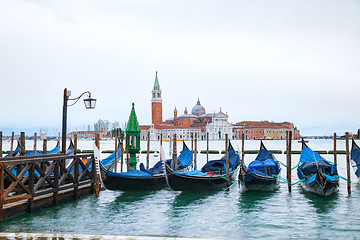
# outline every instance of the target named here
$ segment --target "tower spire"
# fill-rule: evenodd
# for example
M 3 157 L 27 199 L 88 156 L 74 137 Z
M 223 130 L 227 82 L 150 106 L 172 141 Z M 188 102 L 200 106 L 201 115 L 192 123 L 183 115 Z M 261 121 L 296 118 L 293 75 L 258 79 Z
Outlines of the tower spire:
M 151 103 L 152 101 L 152 124 L 162 123 L 162 99 L 161 95 L 162 91 L 161 91 L 158 79 L 157 72 L 156 70 L 156 73 L 154 85 L 152 92 L 152 98 Z
M 157 71 L 156 70 L 156 75 L 154 85 L 154 90 L 159 90 L 160 88 L 157 75 Z

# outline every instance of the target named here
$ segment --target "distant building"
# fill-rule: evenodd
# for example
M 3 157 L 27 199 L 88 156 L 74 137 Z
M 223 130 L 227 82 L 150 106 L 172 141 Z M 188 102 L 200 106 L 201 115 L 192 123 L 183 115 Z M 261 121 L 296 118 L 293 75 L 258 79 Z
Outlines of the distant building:
M 244 133 L 245 139 L 270 139 L 279 140 L 286 139 L 286 131 L 292 131 L 293 139 L 300 139 L 300 131 L 295 127 L 293 123 L 287 122 L 278 123 L 274 122 L 264 121 L 243 121 L 237 123 L 233 125 L 233 131 L 234 139 L 241 139 L 242 134 Z
M 47 139 L 46 133 L 44 129 L 43 129 L 40 134 L 40 139 L 42 140 Z
M 108 131 L 74 131 L 67 134 L 67 138 L 71 138 L 73 139 L 75 134 L 77 134 L 77 137 L 78 139 L 83 138 L 88 138 L 92 139 L 95 138 L 95 134 L 99 134 L 99 137 L 102 138 L 106 138 L 110 136 L 110 132 Z
M 162 119 L 162 104 L 161 91 L 156 71 L 155 83 L 152 92 L 152 125 L 140 125 L 141 132 L 140 137 L 145 140 L 149 131 L 150 133 L 150 140 L 160 140 L 160 135 L 164 139 L 169 139 L 173 137 L 173 134 L 176 134 L 178 139 L 186 140 L 190 140 L 192 135 L 195 139 L 195 133 L 198 140 L 206 140 L 206 134 L 209 133 L 210 140 L 214 140 L 225 139 L 225 134 L 228 134 L 230 140 L 232 137 L 232 126 L 228 121 L 228 115 L 222 112 L 221 110 L 217 113 L 208 113 L 207 115 L 205 108 L 200 103 L 199 98 L 196 104 L 192 109 L 190 115 L 185 107 L 184 114 L 178 116 L 178 112 L 175 106 L 173 117 L 170 118 L 163 122 Z

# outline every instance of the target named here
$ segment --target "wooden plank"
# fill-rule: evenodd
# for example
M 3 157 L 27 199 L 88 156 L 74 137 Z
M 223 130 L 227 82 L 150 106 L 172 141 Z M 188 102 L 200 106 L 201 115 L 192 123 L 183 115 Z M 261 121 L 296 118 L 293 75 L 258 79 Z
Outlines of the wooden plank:
M 26 200 L 32 197 L 32 194 L 20 194 L 22 195 L 18 195 L 5 198 L 4 203 L 7 204 L 12 203 L 23 200 Z

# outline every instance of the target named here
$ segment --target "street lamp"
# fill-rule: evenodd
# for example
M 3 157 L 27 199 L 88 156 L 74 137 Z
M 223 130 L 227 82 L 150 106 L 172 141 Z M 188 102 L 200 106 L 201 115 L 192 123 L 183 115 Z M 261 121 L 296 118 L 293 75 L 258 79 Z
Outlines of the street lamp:
M 79 97 L 75 98 L 68 98 L 71 96 L 71 92 L 67 90 L 67 88 L 64 89 L 63 107 L 63 111 L 62 128 L 62 150 L 61 152 L 65 154 L 66 152 L 66 143 L 67 115 L 67 107 L 70 106 L 68 107 L 75 105 L 83 95 L 87 93 L 88 94 L 88 98 L 83 100 L 85 101 L 84 102 L 86 109 L 94 109 L 96 104 L 96 99 L 91 98 L 91 93 L 88 91 L 82 93 Z M 75 101 L 75 102 L 69 105 L 68 106 L 68 101 Z

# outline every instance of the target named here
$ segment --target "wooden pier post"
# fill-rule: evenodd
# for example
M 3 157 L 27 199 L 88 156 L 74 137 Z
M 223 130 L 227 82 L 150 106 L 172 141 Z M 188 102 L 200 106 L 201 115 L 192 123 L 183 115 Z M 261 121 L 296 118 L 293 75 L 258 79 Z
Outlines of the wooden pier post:
M 194 168 L 197 169 L 197 133 L 195 133 L 194 146 Z
M 93 168 L 92 170 L 94 175 L 92 176 L 94 176 L 95 184 L 95 196 L 97 197 L 99 196 L 100 186 L 100 181 L 99 177 L 100 177 L 97 173 L 95 165 L 95 158 L 94 156 Z M 99 134 L 95 134 L 95 144 L 96 146 L 99 150 L 100 152 L 100 145 L 99 138 Z
M 207 163 L 209 160 L 209 134 L 207 131 L 206 135 L 207 143 Z
M 4 165 L 0 165 L 0 193 L 1 193 L 0 196 L 0 221 L 4 220 L 3 219 L 3 210 L 4 202 L 4 198 L 2 193 L 4 192 L 4 182 L 3 180 L 5 176 L 4 175 L 4 167 L 5 167 Z
M 146 169 L 149 169 L 149 159 L 150 143 L 150 131 L 148 131 L 147 136 L 147 149 L 146 164 Z
M 347 180 L 348 178 L 347 187 L 347 191 L 350 196 L 351 193 L 351 183 L 350 166 L 350 159 L 349 142 L 349 134 L 350 133 L 346 132 L 346 157 L 347 173 Z
M 228 143 L 229 143 L 228 140 L 228 134 L 225 134 L 225 147 L 226 163 L 226 177 L 229 181 L 229 161 L 228 146 L 229 148 Z M 227 181 L 227 187 L 229 187 L 230 183 L 231 182 Z
M 47 153 L 47 139 L 44 139 L 43 142 L 43 155 L 46 155 Z M 41 168 L 45 173 L 46 168 L 46 164 L 45 162 L 41 162 Z
M 11 137 L 10 152 L 10 157 L 11 157 L 13 153 L 13 149 L 14 137 L 14 133 L 13 131 Z
M 34 157 L 36 155 L 37 151 L 37 133 L 34 133 L 34 142 L 33 151 Z
M 2 143 L 3 139 L 1 138 L 3 138 L 2 133 L 2 131 L 0 131 L 0 158 L 2 158 L 3 152 Z
M 114 160 L 115 164 L 115 172 L 117 172 L 118 158 L 118 137 L 116 134 L 115 139 L 115 154 L 114 152 L 115 156 L 115 162 Z
M 21 132 L 20 135 L 20 155 L 22 156 L 26 155 L 25 142 L 25 132 Z
M 333 152 L 334 156 L 334 163 L 337 167 L 337 155 L 336 144 L 337 138 L 336 140 L 337 137 L 335 132 L 334 134 L 334 154 Z
M 34 204 L 34 193 L 35 193 L 34 189 L 34 185 L 35 169 L 35 161 L 32 161 L 31 166 L 31 168 L 29 170 L 28 189 L 29 187 L 31 197 L 28 200 L 28 205 L 27 212 L 32 212 L 33 210 Z M 34 157 L 36 153 L 34 150 Z
M 121 172 L 123 172 L 124 155 L 124 145 L 123 147 L 124 143 L 123 145 L 124 141 L 124 134 L 122 131 L 121 136 L 121 144 L 120 142 L 121 146 L 120 144 L 121 150 L 121 167 L 120 165 L 121 169 Z
M 287 141 L 286 139 L 287 145 L 287 175 L 288 187 L 288 191 L 291 192 L 291 160 L 291 149 L 292 135 L 292 131 L 287 131 Z
M 244 145 L 245 139 L 244 138 L 245 136 L 243 132 L 242 135 L 242 154 L 241 152 L 242 155 L 241 160 L 241 164 L 244 165 L 244 155 L 245 157 L 244 149 Z

